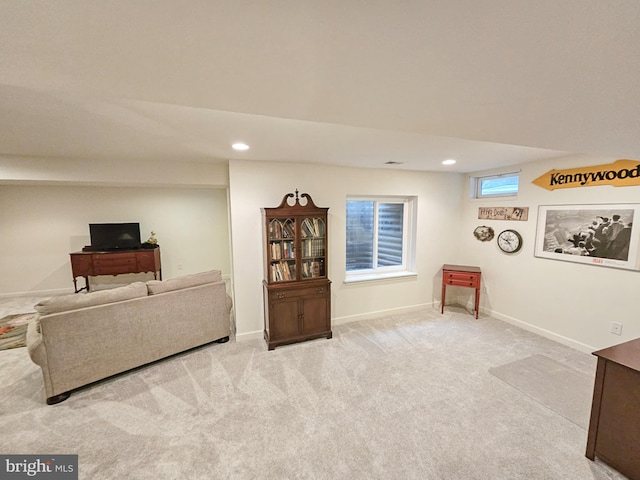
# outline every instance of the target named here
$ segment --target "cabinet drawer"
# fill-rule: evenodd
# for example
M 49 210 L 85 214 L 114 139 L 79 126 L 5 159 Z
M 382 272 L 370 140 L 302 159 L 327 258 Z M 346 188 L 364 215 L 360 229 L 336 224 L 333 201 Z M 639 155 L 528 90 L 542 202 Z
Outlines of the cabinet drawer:
M 114 275 L 130 273 L 138 273 L 135 264 L 127 264 L 125 265 L 116 265 L 94 266 L 94 275 Z
M 317 286 L 315 287 L 311 287 L 299 289 L 289 289 L 278 291 L 273 291 L 268 294 L 271 300 L 281 300 L 296 298 L 311 296 L 326 296 L 329 290 L 326 286 Z
M 96 267 L 101 267 L 122 266 L 131 265 L 135 266 L 136 262 L 135 258 L 123 258 L 121 259 L 114 259 L 94 260 L 93 265 Z
M 94 271 L 96 275 L 124 273 L 136 273 L 136 262 L 135 255 L 127 254 L 114 254 L 109 256 L 94 256 L 93 263 Z
M 129 261 L 133 261 L 135 264 L 136 255 L 133 253 L 113 253 L 109 254 L 104 254 L 92 255 L 93 259 L 94 265 L 99 263 L 103 264 L 110 263 L 120 263 Z
M 445 284 L 453 286 L 460 286 L 467 287 L 478 288 L 480 279 L 479 275 L 477 274 L 461 272 L 444 272 L 444 280 Z

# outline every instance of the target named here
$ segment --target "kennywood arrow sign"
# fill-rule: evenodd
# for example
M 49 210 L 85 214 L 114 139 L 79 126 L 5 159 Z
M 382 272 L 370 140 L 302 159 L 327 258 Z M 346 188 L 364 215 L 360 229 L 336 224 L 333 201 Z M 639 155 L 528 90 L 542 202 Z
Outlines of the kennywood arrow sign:
M 617 186 L 635 186 L 640 185 L 640 160 L 634 160 L 620 159 L 611 164 L 599 165 L 579 168 L 560 170 L 551 170 L 531 182 L 536 185 L 549 190 L 564 188 L 572 188 L 590 186 L 608 185 Z

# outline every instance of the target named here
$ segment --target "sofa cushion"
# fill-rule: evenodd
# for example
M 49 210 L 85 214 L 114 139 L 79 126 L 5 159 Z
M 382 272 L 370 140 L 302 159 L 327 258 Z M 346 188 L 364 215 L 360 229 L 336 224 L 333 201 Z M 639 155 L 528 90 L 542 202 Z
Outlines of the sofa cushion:
M 222 281 L 221 271 L 217 270 L 212 270 L 210 271 L 187 275 L 163 281 L 151 280 L 146 283 L 149 295 L 152 295 L 191 287 L 211 283 L 217 283 Z
M 142 282 L 136 282 L 131 284 L 113 289 L 105 290 L 83 294 L 74 294 L 54 297 L 40 302 L 35 306 L 36 311 L 41 315 L 56 313 L 105 304 L 115 303 L 121 301 L 147 296 L 147 286 Z

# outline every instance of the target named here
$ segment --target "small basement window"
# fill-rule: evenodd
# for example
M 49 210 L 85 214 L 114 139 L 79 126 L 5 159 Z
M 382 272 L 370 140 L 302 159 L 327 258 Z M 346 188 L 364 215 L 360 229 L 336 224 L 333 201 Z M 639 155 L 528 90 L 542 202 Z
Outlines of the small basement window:
M 475 177 L 475 198 L 487 198 L 503 196 L 516 196 L 518 192 L 519 180 L 519 173 L 508 173 L 506 174 L 477 177 Z

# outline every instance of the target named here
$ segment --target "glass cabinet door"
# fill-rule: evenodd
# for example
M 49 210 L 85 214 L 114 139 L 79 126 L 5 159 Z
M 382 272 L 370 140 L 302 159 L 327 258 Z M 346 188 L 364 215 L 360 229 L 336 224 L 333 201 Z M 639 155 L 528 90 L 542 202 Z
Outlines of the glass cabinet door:
M 269 221 L 268 232 L 268 236 L 269 278 L 270 282 L 292 281 L 297 279 L 296 274 L 295 230 L 295 218 L 274 218 Z
M 323 218 L 315 217 L 306 217 L 302 219 L 300 227 L 301 241 L 301 279 L 306 279 L 322 277 L 326 277 L 326 226 Z

